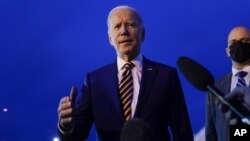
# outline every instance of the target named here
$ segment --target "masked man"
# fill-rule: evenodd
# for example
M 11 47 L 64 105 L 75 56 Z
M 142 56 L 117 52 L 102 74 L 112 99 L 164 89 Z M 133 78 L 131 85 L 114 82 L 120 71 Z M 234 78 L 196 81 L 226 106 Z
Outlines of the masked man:
M 215 85 L 220 90 L 225 94 L 225 97 L 232 92 L 235 88 L 247 86 L 249 85 L 250 77 L 249 72 L 250 74 L 250 31 L 247 27 L 239 26 L 234 28 L 233 28 L 229 34 L 228 39 L 228 46 L 226 49 L 227 54 L 231 60 L 232 64 L 232 71 L 228 74 L 217 81 Z M 227 118 L 225 114 L 218 105 L 218 100 L 212 95 L 207 95 L 206 113 L 207 111 L 206 118 L 206 141 L 230 141 L 230 136 L 229 126 L 231 119 Z

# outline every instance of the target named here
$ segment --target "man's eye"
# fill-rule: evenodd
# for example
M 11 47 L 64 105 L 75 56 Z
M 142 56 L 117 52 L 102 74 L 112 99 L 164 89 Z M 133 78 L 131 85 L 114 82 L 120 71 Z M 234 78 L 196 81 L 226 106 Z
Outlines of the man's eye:
M 115 27 L 114 25 L 114 29 L 116 29 L 120 28 L 120 25 L 116 25 Z
M 135 24 L 129 23 L 131 24 L 126 25 L 130 27 L 135 27 Z
M 250 41 L 250 39 L 249 38 L 245 38 L 240 40 L 243 42 L 245 42 L 249 43 Z

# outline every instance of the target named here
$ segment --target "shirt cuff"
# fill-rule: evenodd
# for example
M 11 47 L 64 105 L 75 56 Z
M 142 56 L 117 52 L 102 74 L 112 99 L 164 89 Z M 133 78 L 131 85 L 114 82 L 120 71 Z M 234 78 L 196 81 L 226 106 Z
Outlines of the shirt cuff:
M 63 128 L 58 121 L 58 129 L 62 135 L 68 135 L 72 134 L 74 126 L 74 123 L 72 127 L 73 128 L 67 129 Z

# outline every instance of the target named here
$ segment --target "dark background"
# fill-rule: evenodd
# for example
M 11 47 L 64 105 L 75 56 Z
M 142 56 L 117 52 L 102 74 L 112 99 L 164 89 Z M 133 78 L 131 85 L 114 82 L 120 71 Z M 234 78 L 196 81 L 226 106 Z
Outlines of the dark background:
M 91 71 L 116 59 L 116 55 L 114 49 L 110 45 L 108 41 L 106 20 L 109 11 L 114 7 L 122 4 L 129 5 L 136 8 L 142 15 L 146 29 L 146 38 L 142 46 L 143 53 L 146 57 L 156 61 L 176 67 L 176 62 L 177 58 L 184 55 L 193 58 L 209 69 L 213 74 L 216 79 L 225 74 L 231 69 L 230 62 L 225 52 L 228 32 L 235 26 L 240 25 L 245 25 L 250 26 L 250 0 L 161 0 L 146 1 L 124 0 L 34 0 L 1 0 L 0 3 L 0 141 L 51 141 L 56 137 L 57 119 L 57 108 L 60 98 L 68 94 L 72 85 L 76 85 L 79 89 L 83 82 L 84 76 L 86 72 Z M 205 119 L 205 96 L 204 92 L 199 91 L 190 85 L 180 72 L 179 72 L 186 100 L 194 134 L 198 132 L 204 125 Z M 95 133 L 93 129 L 91 133 L 89 141 L 95 140 Z

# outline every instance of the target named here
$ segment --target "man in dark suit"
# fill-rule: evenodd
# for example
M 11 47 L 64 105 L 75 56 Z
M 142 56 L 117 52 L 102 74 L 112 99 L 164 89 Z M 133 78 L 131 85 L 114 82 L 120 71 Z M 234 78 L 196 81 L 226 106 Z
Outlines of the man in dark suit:
M 59 104 L 58 111 L 59 122 L 58 123 L 59 134 L 62 141 L 81 141 L 88 138 L 89 130 L 94 122 L 97 134 L 97 140 L 102 141 L 119 141 L 121 130 L 125 122 L 133 118 L 139 118 L 151 126 L 157 138 L 156 141 L 192 141 L 193 137 L 188 114 L 181 86 L 176 69 L 169 66 L 154 62 L 147 59 L 140 53 L 141 49 L 141 44 L 144 40 L 145 32 L 141 16 L 133 8 L 126 6 L 118 6 L 111 10 L 108 16 L 108 34 L 110 43 L 114 48 L 117 54 L 117 60 L 114 62 L 87 74 L 82 90 L 83 94 L 78 101 L 75 109 L 74 102 L 76 92 L 73 88 L 72 98 L 68 97 L 62 98 Z
M 231 72 L 217 81 L 215 85 L 220 90 L 225 94 L 229 94 L 234 88 L 238 87 L 247 86 L 249 85 L 250 77 L 249 72 L 250 74 L 250 31 L 247 27 L 240 26 L 233 28 L 229 34 L 228 39 L 228 46 L 226 49 L 227 54 L 232 62 L 232 72 Z M 206 124 L 206 141 L 229 141 L 230 136 L 229 131 L 230 120 L 226 118 L 225 114 L 221 111 L 218 105 L 218 100 L 212 95 L 207 95 Z

